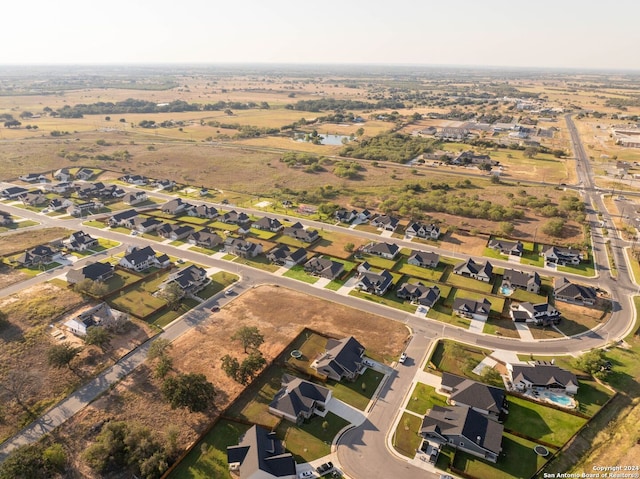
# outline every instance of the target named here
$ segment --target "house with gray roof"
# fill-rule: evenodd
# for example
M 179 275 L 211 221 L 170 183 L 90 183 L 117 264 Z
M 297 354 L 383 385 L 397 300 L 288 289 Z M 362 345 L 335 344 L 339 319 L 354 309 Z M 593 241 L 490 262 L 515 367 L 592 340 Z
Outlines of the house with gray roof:
M 337 381 L 345 379 L 352 381 L 362 374 L 366 368 L 364 361 L 365 348 L 352 336 L 338 340 L 332 339 L 328 339 L 325 351 L 316 359 L 311 363 L 311 368 L 315 370 L 321 375 Z
M 96 262 L 87 265 L 81 268 L 68 271 L 66 277 L 67 283 L 74 284 L 86 279 L 94 281 L 104 282 L 113 276 L 114 268 L 112 264 L 105 262 Z
M 136 192 L 126 193 L 123 199 L 123 203 L 133 206 L 142 203 L 148 200 L 148 197 L 146 191 L 134 191 Z
M 446 407 L 434 406 L 426 414 L 421 425 L 420 434 L 425 440 L 452 447 L 494 463 L 496 463 L 502 450 L 502 437 L 504 428 L 501 424 L 466 406 L 460 406 Z
M 149 217 L 138 216 L 131 219 L 130 224 L 131 229 L 137 231 L 141 233 L 148 233 L 157 230 L 162 227 L 164 223 L 156 218 Z
M 27 206 L 38 206 L 46 203 L 50 200 L 46 197 L 41 190 L 34 190 L 24 194 L 19 197 L 23 204 Z
M 304 265 L 305 272 L 317 276 L 330 279 L 336 279 L 344 270 L 344 264 L 319 256 L 317 256 L 307 261 Z
M 287 452 L 282 443 L 276 436 L 275 432 L 270 432 L 260 426 L 252 426 L 244 435 L 237 446 L 227 446 L 227 459 L 230 471 L 237 473 L 240 479 L 296 479 L 296 464 L 292 454 Z
M 267 259 L 273 263 L 278 265 L 290 267 L 305 262 L 307 259 L 307 253 L 306 249 L 302 248 L 289 247 L 288 245 L 278 245 L 266 254 Z
M 193 295 L 205 288 L 209 284 L 211 280 L 207 277 L 206 270 L 195 265 L 189 265 L 169 275 L 163 286 L 165 287 L 172 283 L 176 284 L 181 288 L 185 295 Z
M 185 225 L 173 224 L 166 223 L 157 229 L 158 235 L 165 238 L 175 241 L 185 239 L 195 231 L 194 227 L 189 225 Z
M 405 299 L 424 307 L 431 308 L 437 301 L 440 297 L 440 289 L 436 286 L 428 287 L 420 282 L 414 284 L 405 282 L 396 291 L 396 295 L 400 298 Z
M 584 258 L 582 251 L 576 249 L 554 246 L 550 246 L 540 254 L 544 257 L 546 262 L 552 263 L 564 266 L 567 265 L 578 265 Z
M 215 232 L 207 228 L 196 232 L 191 233 L 187 240 L 190 244 L 211 249 L 218 246 L 224 242 L 223 238 Z
M 255 228 L 260 230 L 273 232 L 275 233 L 283 229 L 284 229 L 284 225 L 276 218 L 266 217 L 266 216 L 252 223 L 251 227 Z
M 134 247 L 130 249 L 128 253 L 120 260 L 119 265 L 127 269 L 130 269 L 139 272 L 151 267 L 157 267 L 161 268 L 171 265 L 169 257 L 165 254 L 158 254 L 149 246 L 147 246 L 142 248 Z
M 491 307 L 491 303 L 485 298 L 480 301 L 469 299 L 456 297 L 453 302 L 452 309 L 458 316 L 485 321 L 488 319 Z
M 377 228 L 387 231 L 395 231 L 399 224 L 399 219 L 395 217 L 388 215 L 380 215 L 371 219 L 371 225 Z
M 504 420 L 504 416 L 508 413 L 508 402 L 505 390 L 445 372 L 443 372 L 441 382 L 441 390 L 448 394 L 448 404 L 455 406 L 467 406 L 484 415 L 501 422 Z
M 436 225 L 432 223 L 431 224 L 427 224 L 416 222 L 411 222 L 407 227 L 405 233 L 406 236 L 411 238 L 416 237 L 426 239 L 430 239 L 437 240 L 441 233 L 440 228 Z
M 491 263 L 487 261 L 486 263 L 476 263 L 471 257 L 466 261 L 455 266 L 453 270 L 454 274 L 456 274 L 486 282 L 490 282 L 493 274 L 493 269 Z
M 358 266 L 358 281 L 355 286 L 357 289 L 380 296 L 386 294 L 393 285 L 393 277 L 391 273 L 385 269 L 379 272 L 373 271 L 368 263 L 366 262 Z
M 334 216 L 336 220 L 342 223 L 350 223 L 357 217 L 358 213 L 355 209 L 351 210 L 346 209 L 342 208 L 335 211 Z
M 98 246 L 98 240 L 83 231 L 78 231 L 71 234 L 69 238 L 63 240 L 63 245 L 68 249 L 72 251 L 84 251 L 92 248 Z
M 72 178 L 72 176 L 69 169 L 67 168 L 63 168 L 56 170 L 53 174 L 53 178 L 58 181 L 65 182 L 69 182 Z
M 515 242 L 497 239 L 491 239 L 488 244 L 488 247 L 505 255 L 522 256 L 524 249 L 523 244 L 519 241 Z
M 107 303 L 103 302 L 95 306 L 85 309 L 78 314 L 66 321 L 63 325 L 76 335 L 83 336 L 87 335 L 87 331 L 90 327 L 99 326 L 105 327 L 114 323 L 118 319 L 127 317 L 127 315 L 118 311 L 111 309 Z
M 436 253 L 430 252 L 426 252 L 413 250 L 411 256 L 408 258 L 407 263 L 412 265 L 421 267 L 426 268 L 437 268 L 439 261 L 440 256 Z
M 219 217 L 219 221 L 228 224 L 232 224 L 237 225 L 242 227 L 248 225 L 251 221 L 248 215 L 243 212 L 238 213 L 234 209 L 225 213 Z
M 284 235 L 294 238 L 306 243 L 312 243 L 320 239 L 319 234 L 317 230 L 305 229 L 300 222 L 296 222 L 296 223 L 289 227 L 284 227 L 282 231 Z
M 138 212 L 134 209 L 129 209 L 131 210 L 127 210 L 113 214 L 108 220 L 108 224 L 113 227 L 121 226 L 126 227 L 131 227 L 131 219 L 138 216 Z
M 529 302 L 523 302 L 516 305 L 512 303 L 510 311 L 510 316 L 514 322 L 524 322 L 533 323 L 539 326 L 547 326 L 553 324 L 558 324 L 561 318 L 558 310 L 549 303 L 541 303 L 533 304 Z
M 583 305 L 593 305 L 597 302 L 598 298 L 596 290 L 592 287 L 570 282 L 567 278 L 561 277 L 554 280 L 554 296 L 556 300 L 571 303 Z
M 269 412 L 277 416 L 288 420 L 297 424 L 301 424 L 315 414 L 323 415 L 327 405 L 331 399 L 332 394 L 330 389 L 296 377 L 288 374 L 284 374 L 281 381 L 282 388 L 277 392 L 269 406 Z
M 13 222 L 13 218 L 11 214 L 5 211 L 0 210 L 0 226 L 4 226 L 11 225 Z
M 202 204 L 191 208 L 186 211 L 189 216 L 195 217 L 212 219 L 217 217 L 219 214 L 218 210 L 214 207 Z
M 566 370 L 554 365 L 546 364 L 514 364 L 508 363 L 507 368 L 509 379 L 514 388 L 521 391 L 525 391 L 529 389 L 536 388 L 553 389 L 560 390 L 573 395 L 577 393 L 579 385 L 576 375 Z
M 185 213 L 190 209 L 194 207 L 192 204 L 185 202 L 180 198 L 176 198 L 167 202 L 161 207 L 161 211 L 168 214 L 179 215 Z
M 10 199 L 15 199 L 19 197 L 21 195 L 28 193 L 28 190 L 24 188 L 15 186 L 11 186 L 0 191 L 0 195 L 5 198 Z
M 39 245 L 27 250 L 16 258 L 14 261 L 24 267 L 32 267 L 48 265 L 54 262 L 54 257 L 60 253 L 47 245 Z
M 506 286 L 512 289 L 519 289 L 537 294 L 539 293 L 541 286 L 541 279 L 537 272 L 529 273 L 511 269 L 505 269 L 503 276 L 502 285 Z
M 365 253 L 379 256 L 388 259 L 392 260 L 396 257 L 400 250 L 400 248 L 394 243 L 378 243 L 372 242 L 363 247 L 362 250 Z
M 262 252 L 262 245 L 258 243 L 251 242 L 251 241 L 238 238 L 227 237 L 224 241 L 225 248 L 226 252 L 230 253 L 243 258 L 254 257 Z

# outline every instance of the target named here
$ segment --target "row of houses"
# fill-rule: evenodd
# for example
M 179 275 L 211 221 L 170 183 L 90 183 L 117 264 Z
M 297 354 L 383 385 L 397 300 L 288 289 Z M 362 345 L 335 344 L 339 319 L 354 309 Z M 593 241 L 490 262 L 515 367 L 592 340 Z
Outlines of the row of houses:
M 340 222 L 345 224 L 354 223 L 359 224 L 369 222 L 373 226 L 382 230 L 392 232 L 396 230 L 400 223 L 399 218 L 389 215 L 374 215 L 367 209 L 360 211 L 354 209 L 350 210 L 340 208 L 334 214 L 335 219 Z M 427 224 L 416 222 L 412 222 L 407 227 L 405 233 L 408 237 L 414 237 L 437 240 L 440 235 L 440 228 L 434 224 Z
M 544 257 L 546 262 L 563 266 L 568 265 L 577 265 L 586 259 L 584 253 L 577 249 L 568 247 L 548 246 L 539 254 Z M 488 247 L 502 254 L 509 256 L 516 256 L 521 257 L 524 252 L 524 247 L 522 242 L 518 241 L 510 241 L 498 239 L 491 239 L 488 244 Z
M 54 180 L 67 182 L 73 179 L 80 180 L 90 180 L 95 174 L 94 170 L 87 168 L 81 168 L 74 174 L 72 174 L 69 168 L 62 168 L 55 171 L 52 176 Z M 28 173 L 19 176 L 19 179 L 28 183 L 46 183 L 50 181 L 48 174 L 40 173 Z

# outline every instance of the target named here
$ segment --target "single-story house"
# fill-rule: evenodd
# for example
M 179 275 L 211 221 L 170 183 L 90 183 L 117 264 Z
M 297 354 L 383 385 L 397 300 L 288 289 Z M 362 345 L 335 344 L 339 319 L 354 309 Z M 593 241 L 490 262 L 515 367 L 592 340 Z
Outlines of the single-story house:
M 232 224 L 240 226 L 244 226 L 250 224 L 250 217 L 243 212 L 238 213 L 234 210 L 230 210 L 232 211 L 227 212 L 219 217 L 219 221 L 228 224 Z
M 74 204 L 71 200 L 64 198 L 53 198 L 49 203 L 47 207 L 50 211 L 58 211 L 60 210 L 69 208 L 69 207 L 74 205 Z
M 548 303 L 541 303 L 533 304 L 529 302 L 524 302 L 516 304 L 518 305 L 511 304 L 510 316 L 514 322 L 529 322 L 538 325 L 546 326 L 552 324 L 557 324 L 560 320 L 560 314 L 558 310 Z
M 118 178 L 121 181 L 138 186 L 142 186 L 147 184 L 148 180 L 148 178 L 144 176 L 140 175 L 128 175 L 128 174 Z
M 124 195 L 123 201 L 125 204 L 133 206 L 144 202 L 148 200 L 147 192 L 142 191 L 135 191 L 137 192 L 128 193 Z
M 3 198 L 10 199 L 15 199 L 24 194 L 28 193 L 28 190 L 24 188 L 15 186 L 14 186 L 3 189 L 0 193 L 0 194 Z
M 598 299 L 596 290 L 592 287 L 570 282 L 567 278 L 561 277 L 554 280 L 554 296 L 556 300 L 583 305 L 594 305 Z
M 131 223 L 131 219 L 137 216 L 138 212 L 134 209 L 129 209 L 131 210 L 127 210 L 113 214 L 108 220 L 108 224 L 113 227 L 121 226 L 126 227 L 130 227 Z
M 371 225 L 378 228 L 388 231 L 395 231 L 399 224 L 399 219 L 388 215 L 380 215 L 371 219 Z
M 469 407 L 463 406 L 445 407 L 433 406 L 424 417 L 419 434 L 426 440 L 455 448 L 491 462 L 496 463 L 502 450 L 502 436 L 504 428 L 501 424 L 489 418 Z
M 416 303 L 422 306 L 430 308 L 435 304 L 440 297 L 440 289 L 436 286 L 428 287 L 420 282 L 414 284 L 405 282 L 397 289 L 396 294 L 399 298 L 407 299 L 413 303 Z
M 362 250 L 365 253 L 376 255 L 388 259 L 392 260 L 396 257 L 400 250 L 400 248 L 394 243 L 378 243 L 372 242 L 363 247 Z
M 440 229 L 437 225 L 433 224 L 426 224 L 415 222 L 413 222 L 408 225 L 405 232 L 406 236 L 411 237 L 416 237 L 420 238 L 437 240 L 441 233 Z
M 391 273 L 385 269 L 378 273 L 371 270 L 370 265 L 366 262 L 365 262 L 358 266 L 358 281 L 356 284 L 356 288 L 379 296 L 385 295 L 393 285 L 393 277 Z
M 473 259 L 469 258 L 467 261 L 459 264 L 454 267 L 453 272 L 456 274 L 486 282 L 490 282 L 493 274 L 493 268 L 490 262 L 482 263 L 476 263 Z
M 252 223 L 251 227 L 255 228 L 260 230 L 273 232 L 275 233 L 283 229 L 284 225 L 276 218 L 264 217 Z
M 312 243 L 316 241 L 320 238 L 318 231 L 316 230 L 305 229 L 301 223 L 297 222 L 291 226 L 283 228 L 283 234 L 306 243 Z
M 175 187 L 176 183 L 173 181 L 168 179 L 164 179 L 162 180 L 158 180 L 155 182 L 155 186 L 160 189 L 165 190 L 171 190 Z
M 514 242 L 496 239 L 491 239 L 488 244 L 488 247 L 505 255 L 522 256 L 524 249 L 523 244 L 519 241 Z
M 546 262 L 553 263 L 560 265 L 578 265 L 584 258 L 582 251 L 576 249 L 552 246 L 551 246 L 540 253 L 544 257 Z
M 187 213 L 189 216 L 212 219 L 217 217 L 219 215 L 218 210 L 214 207 L 209 206 L 202 204 L 188 209 Z
M 511 269 L 505 269 L 504 271 L 502 285 L 506 286 L 512 289 L 519 289 L 537 294 L 539 293 L 541 286 L 541 279 L 537 272 L 529 273 Z
M 13 218 L 11 214 L 5 211 L 1 210 L 0 211 L 0 226 L 4 226 L 11 225 L 13 222 Z
M 154 231 L 158 229 L 164 225 L 164 223 L 156 218 L 150 217 L 146 217 L 138 216 L 131 219 L 130 224 L 131 229 L 137 231 L 141 233 L 148 233 Z
M 86 215 L 97 212 L 99 210 L 104 207 L 103 203 L 96 201 L 89 201 L 72 205 L 67 208 L 67 213 L 71 215 L 76 217 L 80 217 Z
M 189 203 L 185 202 L 180 198 L 176 198 L 169 201 L 162 206 L 161 209 L 162 212 L 168 214 L 179 215 L 194 207 Z
M 89 328 L 93 326 L 108 326 L 116 321 L 120 317 L 127 316 L 119 312 L 112 310 L 107 303 L 103 302 L 95 306 L 83 311 L 65 322 L 63 325 L 76 335 L 85 336 Z
M 336 220 L 342 223 L 350 223 L 357 217 L 358 213 L 355 209 L 353 210 L 339 209 L 335 211 L 334 216 Z
M 54 257 L 59 253 L 48 245 L 39 245 L 27 250 L 22 254 L 16 258 L 15 262 L 25 267 L 31 267 L 43 265 L 47 265 L 53 262 Z
M 315 257 L 312 258 L 304 264 L 304 269 L 307 273 L 329 279 L 336 279 L 344 270 L 344 264 L 322 257 Z
M 525 391 L 532 388 L 557 389 L 562 390 L 568 394 L 574 395 L 577 393 L 579 385 L 576 375 L 555 365 L 545 364 L 514 364 L 508 363 L 507 368 L 509 379 L 514 388 L 521 391 Z
M 105 262 L 95 262 L 78 269 L 70 270 L 66 276 L 67 283 L 74 284 L 86 279 L 103 282 L 112 277 L 114 272 L 114 268 L 112 264 Z
M 193 244 L 197 246 L 203 247 L 211 249 L 216 247 L 224 242 L 223 238 L 221 236 L 209 229 L 204 229 L 197 232 L 193 232 L 188 238 L 188 243 Z
M 225 250 L 229 253 L 233 254 L 237 256 L 246 258 L 249 257 L 254 257 L 262 252 L 262 244 L 256 243 L 246 240 L 235 238 L 228 237 L 224 240 Z
M 500 422 L 504 419 L 504 415 L 508 413 L 508 403 L 506 394 L 503 389 L 491 386 L 462 377 L 445 372 L 443 372 L 441 382 L 441 390 L 448 395 L 448 404 L 455 406 L 467 406 L 482 414 Z
M 172 241 L 181 240 L 188 237 L 190 235 L 195 231 L 194 227 L 189 225 L 185 225 L 171 224 L 165 223 L 156 230 L 159 236 L 172 240 Z
M 24 194 L 19 197 L 23 204 L 29 206 L 38 206 L 46 203 L 49 201 L 42 191 L 38 190 L 34 190 Z
M 237 473 L 241 479 L 297 479 L 295 461 L 291 453 L 287 453 L 282 443 L 276 436 L 276 432 L 270 432 L 262 427 L 254 425 L 247 430 L 237 446 L 227 446 L 227 458 L 230 471 Z
M 294 248 L 287 245 L 278 245 L 266 254 L 267 259 L 273 263 L 290 267 L 307 261 L 307 252 L 305 248 Z
M 75 174 L 75 178 L 79 180 L 88 180 L 94 176 L 94 171 L 88 168 L 82 168 Z
M 211 281 L 207 276 L 206 270 L 195 265 L 189 265 L 169 275 L 163 286 L 165 287 L 172 283 L 178 284 L 183 291 L 185 295 L 195 294 L 205 288 Z
M 421 267 L 426 268 L 437 268 L 439 261 L 439 254 L 431 252 L 426 252 L 413 250 L 411 256 L 408 258 L 407 263 L 412 265 Z
M 305 420 L 310 419 L 313 415 L 318 413 L 323 414 L 327 405 L 332 398 L 332 394 L 330 389 L 296 377 L 288 374 L 284 374 L 281 381 L 282 388 L 277 392 L 269 406 L 269 412 L 277 416 L 298 424 L 302 424 Z
M 339 381 L 346 378 L 351 381 L 355 380 L 366 368 L 364 361 L 365 348 L 352 336 L 340 340 L 328 339 L 325 351 L 316 359 L 311 363 L 311 368 L 315 370 L 322 375 L 334 380 Z
M 35 182 L 42 183 L 47 182 L 48 180 L 47 176 L 43 174 L 33 173 L 27 173 L 29 174 L 21 175 L 20 174 L 19 179 L 26 182 L 31 183 L 37 183 Z
M 484 321 L 488 319 L 491 307 L 491 303 L 485 298 L 479 301 L 463 298 L 455 298 L 452 307 L 453 311 L 459 316 Z
M 69 169 L 67 168 L 63 168 L 56 170 L 53 174 L 53 178 L 58 181 L 65 182 L 69 182 L 72 178 L 72 176 Z

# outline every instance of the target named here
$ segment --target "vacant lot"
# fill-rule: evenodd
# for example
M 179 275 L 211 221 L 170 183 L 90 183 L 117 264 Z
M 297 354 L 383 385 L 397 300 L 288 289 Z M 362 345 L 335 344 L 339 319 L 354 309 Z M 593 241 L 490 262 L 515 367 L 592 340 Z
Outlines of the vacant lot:
M 230 405 L 244 387 L 227 377 L 220 368 L 220 358 L 227 353 L 242 360 L 244 354 L 241 345 L 228 339 L 239 326 L 257 326 L 266 339 L 260 349 L 268 360 L 274 359 L 305 326 L 339 337 L 352 334 L 362 342 L 368 350 L 376 353 L 376 357 L 389 361 L 400 353 L 408 333 L 403 325 L 372 315 L 281 288 L 268 286 L 257 288 L 241 296 L 217 313 L 201 312 L 211 315 L 208 322 L 184 335 L 175 342 L 170 353 L 174 361 L 174 370 L 182 372 L 202 372 L 214 383 L 217 393 L 215 405 L 207 414 L 190 414 L 183 409 L 173 410 L 162 400 L 157 380 L 153 379 L 151 370 L 144 366 L 62 427 L 64 434 L 70 445 L 70 454 L 74 459 L 74 464 L 90 477 L 96 477 L 76 460 L 91 439 L 87 432 L 91 426 L 106 418 L 139 422 L 148 426 L 162 437 L 170 425 L 177 425 L 180 430 L 178 443 L 184 448 L 195 440 L 217 412 Z
M 55 227 L 53 228 L 44 228 L 4 235 L 0 237 L 0 256 L 8 255 L 14 253 L 22 252 L 26 249 L 54 240 L 63 238 L 70 235 L 73 232 L 64 228 Z

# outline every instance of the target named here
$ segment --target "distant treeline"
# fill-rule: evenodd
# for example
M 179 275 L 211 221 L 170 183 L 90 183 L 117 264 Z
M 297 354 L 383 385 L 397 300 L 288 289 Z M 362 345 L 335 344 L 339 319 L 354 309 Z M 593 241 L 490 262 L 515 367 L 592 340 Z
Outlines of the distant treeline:
M 404 163 L 424 153 L 432 152 L 437 144 L 437 140 L 431 139 L 399 133 L 386 133 L 370 138 L 364 138 L 357 142 L 352 142 L 342 148 L 339 154 L 342 156 L 363 159 L 381 161 L 389 161 L 399 163 Z
M 215 103 L 200 104 L 196 103 L 190 103 L 180 100 L 160 104 L 150 101 L 134 99 L 128 99 L 120 102 L 100 102 L 89 104 L 79 104 L 72 106 L 67 105 L 57 111 L 58 115 L 63 118 L 80 118 L 84 115 L 101 114 L 151 113 L 199 111 L 247 110 L 257 108 L 266 109 L 270 108 L 267 102 L 258 103 L 252 102 L 245 103 L 241 102 L 231 102 L 219 101 Z
M 356 100 L 337 100 L 333 98 L 326 98 L 315 100 L 302 100 L 295 103 L 286 105 L 285 108 L 295 110 L 315 112 L 326 111 L 349 110 L 394 109 L 400 109 L 405 108 L 405 104 L 401 101 L 393 99 L 383 99 L 374 103 Z

